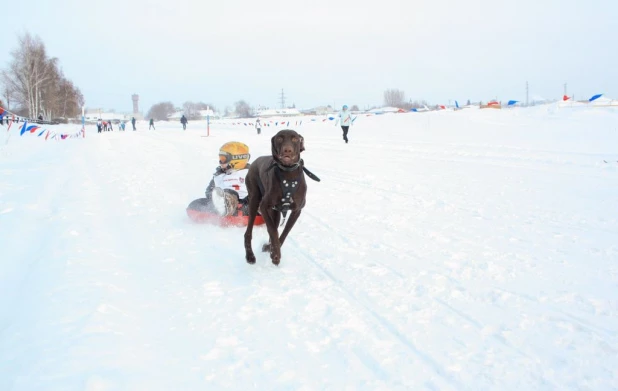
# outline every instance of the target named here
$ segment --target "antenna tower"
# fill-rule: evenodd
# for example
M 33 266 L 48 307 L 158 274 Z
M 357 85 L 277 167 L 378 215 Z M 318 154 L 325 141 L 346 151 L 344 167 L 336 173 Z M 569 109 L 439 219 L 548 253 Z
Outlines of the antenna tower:
M 280 102 L 281 108 L 284 109 L 285 109 L 285 98 L 284 91 L 285 90 L 281 89 Z

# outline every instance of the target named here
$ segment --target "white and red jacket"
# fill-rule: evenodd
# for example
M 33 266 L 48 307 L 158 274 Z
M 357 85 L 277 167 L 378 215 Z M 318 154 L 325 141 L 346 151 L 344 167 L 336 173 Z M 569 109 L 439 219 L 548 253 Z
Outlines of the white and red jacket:
M 247 198 L 248 194 L 245 182 L 245 178 L 248 172 L 248 168 L 238 170 L 229 170 L 225 172 L 215 173 L 211 181 L 206 190 L 207 199 L 215 187 L 218 187 L 224 190 L 229 189 L 237 192 L 240 200 Z

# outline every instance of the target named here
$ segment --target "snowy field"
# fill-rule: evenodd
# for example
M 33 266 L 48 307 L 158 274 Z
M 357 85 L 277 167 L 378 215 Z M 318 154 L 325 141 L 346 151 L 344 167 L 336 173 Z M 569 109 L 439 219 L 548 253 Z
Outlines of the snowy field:
M 308 203 L 283 248 L 281 266 L 273 267 L 267 254 L 256 251 L 267 238 L 265 227 L 256 228 L 253 244 L 259 261 L 253 267 L 244 261 L 243 228 L 221 228 L 191 223 L 184 212 L 189 202 L 202 196 L 216 164 L 219 145 L 234 139 L 249 144 L 253 158 L 270 152 L 270 138 L 280 127 L 266 127 L 258 137 L 253 128 L 222 121 L 211 124 L 211 137 L 206 137 L 205 123 L 191 122 L 184 133 L 179 123 L 156 123 L 157 131 L 147 131 L 147 123 L 138 123 L 138 131 L 98 133 L 88 126 L 86 138 L 51 141 L 0 128 L 0 391 L 112 390 L 618 390 L 618 109 L 567 109 L 545 106 L 526 109 L 415 113 L 357 117 L 346 145 L 333 121 L 308 120 L 295 127 L 306 139 L 305 164 L 322 182 L 308 181 Z M 76 132 L 79 126 L 66 125 L 55 130 Z

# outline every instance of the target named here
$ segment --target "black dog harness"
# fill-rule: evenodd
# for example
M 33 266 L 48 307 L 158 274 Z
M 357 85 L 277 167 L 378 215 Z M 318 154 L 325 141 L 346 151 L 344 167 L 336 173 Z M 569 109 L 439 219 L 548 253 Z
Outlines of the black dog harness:
M 275 210 L 282 213 L 284 219 L 281 224 L 282 226 L 285 221 L 287 213 L 291 208 L 293 202 L 293 196 L 297 191 L 300 180 L 300 175 L 296 178 L 292 180 L 288 180 L 281 177 L 281 171 L 290 172 L 298 170 L 300 168 L 312 179 L 318 182 L 321 180 L 317 176 L 304 167 L 304 161 L 301 159 L 300 161 L 291 166 L 282 166 L 279 162 L 275 161 L 270 165 L 266 171 L 273 169 L 282 189 L 282 197 L 280 201 L 277 205 L 273 206 L 273 210 Z M 264 195 L 265 189 L 260 179 L 258 183 L 261 193 Z

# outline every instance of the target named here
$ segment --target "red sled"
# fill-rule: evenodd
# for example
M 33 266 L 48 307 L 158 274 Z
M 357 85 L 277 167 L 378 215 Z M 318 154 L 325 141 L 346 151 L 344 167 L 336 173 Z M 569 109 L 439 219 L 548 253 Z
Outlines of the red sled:
M 206 198 L 202 198 L 194 200 L 190 203 L 186 210 L 188 217 L 193 221 L 197 223 L 203 223 L 216 225 L 225 227 L 232 226 L 247 226 L 249 217 L 242 214 L 240 207 L 240 204 L 236 215 L 230 216 L 221 216 L 210 211 Z M 264 220 L 261 215 L 257 215 L 254 222 L 254 225 L 264 225 Z

